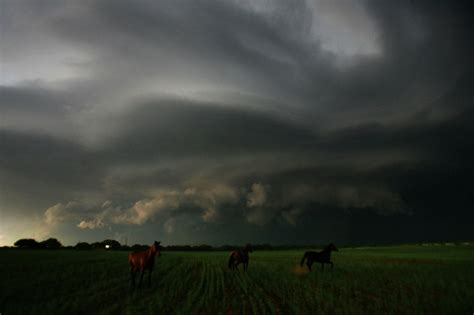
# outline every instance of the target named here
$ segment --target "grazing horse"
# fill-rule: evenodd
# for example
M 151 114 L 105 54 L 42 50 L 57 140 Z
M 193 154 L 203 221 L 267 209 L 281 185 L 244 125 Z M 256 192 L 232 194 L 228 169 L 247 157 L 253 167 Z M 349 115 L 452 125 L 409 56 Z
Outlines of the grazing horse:
M 310 251 L 305 252 L 300 264 L 301 268 L 303 266 L 305 259 L 307 260 L 306 265 L 307 265 L 309 270 L 311 271 L 311 267 L 314 262 L 318 262 L 322 264 L 322 269 L 324 268 L 324 264 L 326 263 L 331 264 L 331 268 L 333 268 L 334 264 L 330 261 L 331 255 L 331 251 L 338 251 L 338 250 L 335 245 L 331 243 L 327 246 L 321 251 L 320 252 Z
M 153 269 L 154 265 L 155 255 L 161 256 L 161 249 L 160 242 L 155 242 L 147 250 L 141 251 L 137 251 L 131 252 L 128 256 L 128 260 L 131 267 L 131 279 L 133 288 L 135 285 L 135 280 L 136 274 L 139 270 L 141 273 L 139 282 L 139 286 L 141 286 L 142 281 L 145 271 L 147 270 L 149 271 L 148 280 L 149 286 L 151 283 L 151 276 Z
M 248 269 L 249 256 L 248 252 L 252 252 L 252 248 L 250 244 L 248 244 L 242 249 L 236 250 L 231 252 L 230 255 L 228 265 L 229 269 L 236 270 L 238 270 L 238 266 L 241 262 L 245 271 Z

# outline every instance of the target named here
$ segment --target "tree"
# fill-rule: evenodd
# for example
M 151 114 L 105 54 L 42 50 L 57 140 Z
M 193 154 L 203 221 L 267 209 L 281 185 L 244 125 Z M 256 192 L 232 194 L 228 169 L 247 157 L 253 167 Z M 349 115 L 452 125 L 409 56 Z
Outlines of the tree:
M 213 250 L 212 246 L 206 244 L 202 244 L 200 245 L 194 246 L 193 245 L 192 250 L 201 251 L 211 251 Z
M 128 251 L 131 250 L 131 247 L 127 245 L 121 245 L 120 250 Z
M 22 248 L 28 249 L 37 248 L 41 247 L 40 246 L 40 245 L 36 240 L 32 239 L 21 239 L 17 241 L 13 244 L 17 247 Z
M 45 240 L 40 243 L 40 245 L 42 248 L 51 249 L 57 249 L 62 247 L 62 245 L 57 239 L 53 238 L 48 238 L 50 239 Z
M 148 249 L 149 246 L 148 245 L 134 244 L 135 245 L 131 246 L 131 250 L 136 251 L 140 251 Z
M 92 245 L 86 242 L 78 242 L 75 246 L 74 248 L 80 250 L 88 250 L 92 249 Z
M 95 242 L 91 244 L 91 247 L 94 249 L 102 249 L 104 248 L 104 244 L 101 243 L 103 242 Z

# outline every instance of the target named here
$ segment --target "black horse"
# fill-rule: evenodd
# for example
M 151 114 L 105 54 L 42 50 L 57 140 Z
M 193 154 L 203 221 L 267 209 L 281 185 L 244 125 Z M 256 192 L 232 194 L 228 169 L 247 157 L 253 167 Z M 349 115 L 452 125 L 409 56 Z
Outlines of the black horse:
M 327 264 L 331 264 L 331 268 L 333 268 L 334 264 L 330 261 L 331 255 L 331 251 L 338 251 L 338 250 L 335 245 L 331 243 L 327 246 L 321 251 L 320 252 L 310 251 L 305 252 L 305 253 L 301 261 L 300 266 L 304 266 L 303 265 L 306 258 L 306 266 L 307 264 L 309 270 L 311 271 L 312 264 L 315 262 L 318 262 L 322 264 L 322 269 L 324 268 L 324 264 L 327 263 Z
M 253 252 L 252 251 L 252 248 L 250 244 L 248 244 L 242 249 L 236 250 L 231 252 L 229 257 L 228 268 L 234 270 L 238 270 L 238 266 L 241 262 L 243 265 L 244 270 L 245 272 L 248 268 L 249 258 L 249 253 Z

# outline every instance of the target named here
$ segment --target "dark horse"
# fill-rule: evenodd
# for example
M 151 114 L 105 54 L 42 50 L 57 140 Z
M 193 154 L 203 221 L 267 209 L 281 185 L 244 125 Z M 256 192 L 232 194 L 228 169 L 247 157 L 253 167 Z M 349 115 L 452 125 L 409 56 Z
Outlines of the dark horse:
M 236 250 L 231 252 L 229 258 L 228 267 L 233 270 L 238 270 L 238 266 L 241 262 L 245 271 L 248 269 L 249 256 L 248 252 L 252 252 L 252 248 L 250 244 L 248 244 L 242 249 Z
M 334 265 L 330 260 L 331 256 L 331 251 L 338 251 L 338 250 L 335 245 L 331 243 L 327 246 L 321 251 L 320 252 L 310 251 L 305 252 L 305 253 L 301 261 L 300 266 L 304 266 L 303 265 L 306 258 L 306 266 L 307 264 L 309 270 L 311 271 L 311 267 L 314 262 L 318 262 L 321 263 L 323 269 L 325 263 L 330 264 L 332 269 Z
M 149 272 L 148 279 L 148 283 L 151 284 L 151 275 L 154 267 L 155 255 L 161 256 L 161 249 L 160 242 L 155 242 L 147 250 L 143 251 L 137 251 L 131 252 L 128 256 L 128 260 L 131 267 L 131 276 L 132 286 L 135 287 L 135 281 L 136 273 L 140 271 L 141 273 L 139 282 L 139 286 L 141 285 L 144 274 L 147 269 Z

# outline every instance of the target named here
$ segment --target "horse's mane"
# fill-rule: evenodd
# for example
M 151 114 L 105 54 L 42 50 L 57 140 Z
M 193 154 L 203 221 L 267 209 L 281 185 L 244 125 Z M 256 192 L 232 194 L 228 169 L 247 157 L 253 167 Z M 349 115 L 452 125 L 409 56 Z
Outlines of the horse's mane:
M 337 250 L 337 249 L 333 243 L 332 243 L 328 244 L 328 245 L 324 247 L 323 252 L 330 252 L 334 250 L 338 251 Z

